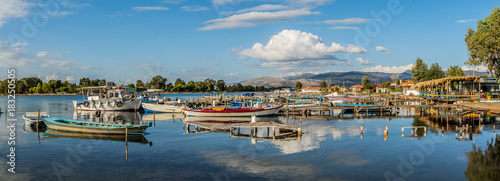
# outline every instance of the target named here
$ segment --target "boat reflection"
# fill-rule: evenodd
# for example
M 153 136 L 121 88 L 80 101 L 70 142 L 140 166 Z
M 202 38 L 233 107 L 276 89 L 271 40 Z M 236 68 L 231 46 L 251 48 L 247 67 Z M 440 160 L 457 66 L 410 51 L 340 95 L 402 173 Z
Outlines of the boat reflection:
M 185 125 L 186 134 L 190 134 L 212 132 L 228 132 L 230 133 L 229 137 L 236 138 L 241 138 L 252 139 L 252 144 L 256 144 L 257 140 L 271 140 L 278 141 L 301 140 L 301 128 L 299 128 L 281 123 L 277 117 L 256 117 L 252 118 L 248 117 L 186 117 L 183 121 Z M 194 126 L 195 130 L 190 130 L 191 126 Z
M 143 115 L 142 118 L 143 121 L 148 121 L 148 122 L 152 121 L 161 120 L 168 120 L 172 119 L 185 118 L 184 114 L 180 113 L 155 113 L 157 114 L 148 113 Z
M 143 134 L 129 134 L 127 138 L 126 135 L 121 135 L 99 134 L 81 133 L 60 131 L 48 129 L 48 131 L 47 129 L 42 137 L 42 139 L 53 138 L 69 138 L 84 139 L 103 140 L 112 141 L 131 142 L 143 144 L 147 144 L 151 146 L 152 146 L 152 142 L 148 141 L 144 136 Z
M 94 122 L 104 123 L 117 124 L 124 124 L 129 123 L 133 125 L 139 125 L 144 124 L 142 120 L 142 118 L 139 112 L 122 112 L 102 111 L 98 112 L 92 111 L 75 111 L 73 115 L 73 119 L 76 120 Z

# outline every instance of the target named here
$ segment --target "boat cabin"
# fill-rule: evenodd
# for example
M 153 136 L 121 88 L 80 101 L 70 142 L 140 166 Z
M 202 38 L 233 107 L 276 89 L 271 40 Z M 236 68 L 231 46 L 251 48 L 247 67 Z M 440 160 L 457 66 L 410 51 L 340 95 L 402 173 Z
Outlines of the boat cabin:
M 86 92 L 87 98 L 89 101 L 98 100 L 106 98 L 123 98 L 125 94 L 127 94 L 126 90 L 124 89 L 112 89 L 111 87 L 107 86 L 95 86 L 91 87 L 85 87 L 80 89 L 85 91 L 83 92 Z

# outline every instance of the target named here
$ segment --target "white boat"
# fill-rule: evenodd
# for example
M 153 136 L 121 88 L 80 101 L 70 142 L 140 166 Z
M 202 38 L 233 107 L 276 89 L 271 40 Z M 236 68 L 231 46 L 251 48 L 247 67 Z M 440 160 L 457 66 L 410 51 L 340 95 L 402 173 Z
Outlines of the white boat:
M 128 95 L 124 89 L 110 89 L 106 86 L 101 86 L 97 87 L 85 87 L 81 90 L 87 90 L 87 100 L 80 103 L 76 101 L 73 101 L 74 106 L 75 110 L 86 111 L 98 111 L 96 110 L 105 111 L 135 111 L 139 109 L 143 100 L 135 98 L 135 94 Z M 99 91 L 94 91 L 95 88 Z
M 187 107 L 185 107 L 181 106 L 177 101 L 170 101 L 166 102 L 162 103 L 164 104 L 148 103 L 142 103 L 142 106 L 147 113 L 154 113 L 152 112 L 159 113 L 182 113 L 183 109 Z
M 40 116 L 45 116 L 50 117 L 48 113 L 44 112 L 39 112 L 41 113 L 35 112 L 26 112 L 23 116 L 23 118 L 25 122 L 25 129 L 30 128 L 32 129 L 30 130 L 36 130 L 37 120 L 38 122 L 38 127 L 39 129 L 43 129 L 45 128 L 45 124 L 41 118 L 37 116 L 40 114 Z

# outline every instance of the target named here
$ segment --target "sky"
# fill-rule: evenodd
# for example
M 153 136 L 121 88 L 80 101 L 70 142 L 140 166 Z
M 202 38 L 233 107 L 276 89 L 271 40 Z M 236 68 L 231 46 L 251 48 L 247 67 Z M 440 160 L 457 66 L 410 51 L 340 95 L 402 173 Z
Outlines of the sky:
M 464 37 L 467 27 L 476 27 L 477 20 L 487 17 L 495 6 L 500 6 L 500 1 L 486 0 L 442 0 L 438 1 L 424 0 L 230 0 L 53 0 L 46 1 L 15 0 L 0 0 L 0 65 L 5 71 L 0 78 L 7 79 L 7 69 L 16 68 L 17 78 L 38 77 L 45 81 L 56 79 L 76 83 L 82 78 L 100 79 L 125 84 L 134 83 L 138 80 L 149 81 L 158 74 L 172 82 L 179 78 L 186 80 L 201 81 L 207 78 L 233 83 L 263 76 L 282 77 L 307 73 L 317 73 L 347 71 L 358 71 L 399 73 L 409 69 L 418 56 L 428 64 L 436 62 L 444 69 L 453 65 L 463 66 L 468 57 Z

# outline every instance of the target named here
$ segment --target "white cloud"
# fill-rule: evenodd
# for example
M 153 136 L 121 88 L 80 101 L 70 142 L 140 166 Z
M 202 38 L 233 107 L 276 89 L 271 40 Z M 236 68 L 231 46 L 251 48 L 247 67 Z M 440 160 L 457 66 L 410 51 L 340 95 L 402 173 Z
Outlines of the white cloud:
M 71 82 L 75 80 L 73 76 L 66 76 L 66 79 L 65 80 L 69 82 Z
M 240 74 L 237 72 L 233 72 L 235 73 L 228 73 L 224 75 L 226 76 L 236 76 Z
M 272 11 L 288 9 L 290 7 L 283 5 L 277 5 L 267 4 L 263 4 L 255 7 L 249 8 L 248 8 L 236 11 L 237 14 L 251 12 L 256 11 L 260 12 L 265 11 Z
M 45 81 L 56 80 L 60 77 L 55 73 L 51 74 L 53 75 L 47 75 L 45 79 Z
M 297 17 L 305 16 L 315 14 L 319 14 L 319 12 L 313 12 L 306 8 L 301 8 L 303 9 L 287 10 L 272 12 L 252 12 L 240 14 L 233 15 L 225 18 L 221 18 L 210 20 L 203 23 L 208 25 L 197 29 L 200 30 L 205 30 L 226 29 L 239 28 L 252 27 L 256 25 L 261 23 L 265 23 L 290 20 Z
M 371 65 L 374 63 L 366 59 L 364 59 L 361 57 L 360 57 L 356 59 L 357 62 L 363 65 Z
M 202 67 L 198 67 L 200 68 L 193 68 L 185 69 L 181 69 L 182 72 L 193 72 L 204 71 L 208 68 Z
M 461 20 L 455 21 L 458 23 L 464 23 L 477 21 L 474 19 L 463 19 L 465 20 Z
M 135 6 L 137 7 L 133 7 L 132 9 L 138 11 L 144 11 L 159 10 L 170 10 L 170 8 L 158 6 Z
M 408 64 L 410 65 L 396 66 L 390 66 L 384 67 L 381 65 L 380 65 L 373 67 L 366 68 L 361 70 L 361 71 L 366 72 L 377 72 L 394 73 L 401 73 L 407 70 L 411 70 L 411 69 L 413 66 L 413 64 Z
M 465 65 L 461 67 L 463 71 L 472 71 L 474 69 L 475 71 L 486 72 L 488 71 L 488 68 L 485 66 L 481 65 L 473 67 L 471 66 L 465 66 Z
M 346 29 L 355 30 L 360 29 L 358 27 L 354 27 L 342 26 L 336 26 L 334 27 L 330 27 L 327 29 Z
M 384 53 L 388 54 L 391 54 L 389 50 L 386 48 L 382 46 L 376 46 L 376 51 L 386 52 Z
M 37 53 L 36 56 L 40 58 L 47 57 L 49 53 L 48 51 L 41 51 Z
M 352 64 L 346 61 L 340 60 L 298 60 L 300 61 L 280 62 L 265 62 L 260 65 L 261 68 L 267 68 L 274 69 L 280 71 L 300 71 L 304 72 L 321 69 L 322 68 L 330 66 L 352 66 Z
M 6 19 L 15 18 L 19 18 L 24 17 L 29 14 L 28 10 L 30 6 L 30 4 L 24 1 L 20 0 L 1 0 L 0 3 L 0 27 L 8 20 Z
M 376 19 L 372 19 L 358 18 L 346 18 L 348 19 L 334 20 L 327 20 L 323 21 L 323 23 L 335 25 L 338 24 L 360 24 L 367 23 L 371 21 L 377 21 Z
M 243 58 L 256 58 L 264 61 L 277 62 L 281 62 L 303 60 L 339 60 L 333 55 L 336 53 L 367 53 L 366 49 L 350 44 L 346 47 L 340 45 L 334 42 L 329 46 L 320 39 L 317 35 L 297 30 L 283 30 L 283 31 L 273 36 L 265 46 L 260 43 L 255 43 L 251 49 L 245 49 L 237 53 Z
M 210 10 L 210 8 L 202 6 L 196 5 L 192 6 L 182 6 L 181 9 L 185 11 L 192 12 L 205 11 Z

